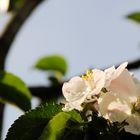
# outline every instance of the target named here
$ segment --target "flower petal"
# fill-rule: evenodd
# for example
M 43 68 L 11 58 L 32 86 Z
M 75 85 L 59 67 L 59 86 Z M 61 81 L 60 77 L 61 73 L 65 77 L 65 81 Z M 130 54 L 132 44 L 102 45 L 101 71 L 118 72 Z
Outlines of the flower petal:
M 77 76 L 78 77 L 74 77 L 68 82 L 64 83 L 63 87 L 62 88 L 63 94 L 67 101 L 69 101 L 69 102 L 77 100 L 83 97 L 84 96 L 83 92 L 85 91 L 87 87 L 83 79 L 82 78 Z
M 106 76 L 106 80 L 105 87 L 108 87 L 113 79 L 114 79 L 115 72 L 116 70 L 114 66 L 113 66 L 109 68 L 104 71 Z
M 131 114 L 132 105 L 129 102 L 129 100 L 126 95 L 125 97 L 123 94 L 116 94 L 112 92 L 109 92 L 102 94 L 98 101 L 99 105 L 99 110 L 101 115 L 107 119 L 108 119 L 114 122 L 117 121 L 121 122 L 125 120 L 127 117 L 127 116 Z
M 103 71 L 96 69 L 94 69 L 93 71 L 92 69 L 93 73 L 95 87 L 91 93 L 93 95 L 98 95 L 103 87 L 104 87 L 105 83 L 105 73 Z
M 126 132 L 129 132 L 136 135 L 140 135 L 140 114 L 134 114 L 132 115 L 125 121 L 129 123 L 129 125 L 127 125 L 124 127 Z
M 108 107 L 108 114 L 109 118 L 112 122 L 116 122 L 116 121 L 121 123 L 122 122 L 127 119 L 130 114 L 131 116 L 131 109 L 129 105 L 128 104 L 124 104 L 119 101 L 114 101 L 113 103 L 112 101 Z
M 136 86 L 131 75 L 130 74 L 126 68 L 117 78 L 113 80 L 108 88 L 110 88 L 108 89 L 115 93 L 118 93 L 125 94 L 131 98 L 131 97 L 136 96 Z

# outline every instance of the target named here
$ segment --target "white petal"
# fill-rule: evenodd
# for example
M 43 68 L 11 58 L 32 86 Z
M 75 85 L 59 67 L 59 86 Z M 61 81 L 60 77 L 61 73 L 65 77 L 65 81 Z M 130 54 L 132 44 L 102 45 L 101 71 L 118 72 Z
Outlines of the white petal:
M 63 94 L 66 99 L 67 103 L 66 103 L 64 108 L 63 109 L 63 110 L 68 111 L 73 110 L 71 109 L 76 109 L 80 111 L 83 109 L 81 105 L 86 99 L 90 91 L 87 90 L 88 88 L 85 81 L 80 77 L 74 77 L 68 82 L 64 83 L 63 87 L 62 88 Z
M 140 97 L 140 81 L 138 79 L 134 78 L 134 80 L 136 87 L 136 91 L 137 97 Z
M 107 114 L 108 116 L 108 107 L 111 102 L 115 101 L 115 99 L 116 99 L 114 95 L 108 92 L 109 93 L 106 93 L 100 96 L 99 100 L 98 98 L 99 108 L 99 112 L 100 110 L 101 115 L 105 117 L 105 115 L 108 119 Z
M 115 121 L 119 122 L 122 122 L 127 119 L 130 114 L 131 116 L 131 109 L 129 105 L 128 104 L 124 104 L 118 101 L 115 101 L 111 103 L 108 107 L 108 111 L 109 119 L 113 122 L 117 122 Z
M 69 103 L 66 103 L 64 108 L 62 108 L 62 110 L 68 112 L 66 111 L 70 111 L 74 109 L 74 108 L 69 105 Z
M 115 69 L 115 67 L 113 66 L 105 70 L 106 80 L 105 87 L 108 87 L 113 79 L 114 79 Z
M 81 77 L 74 77 L 68 82 L 64 83 L 63 88 L 62 86 L 62 90 L 63 94 L 67 101 L 71 101 L 69 102 L 80 99 L 83 95 L 83 94 L 87 87 L 85 83 Z
M 112 81 L 109 87 L 109 91 L 110 90 L 115 93 L 118 93 L 125 94 L 125 95 L 130 97 L 130 98 L 134 96 L 136 96 L 136 86 L 131 75 L 130 74 L 126 68 L 117 78 Z
M 128 64 L 128 62 L 125 62 L 121 64 L 116 70 L 115 77 L 113 78 L 116 78 L 124 71 Z
M 140 114 L 133 114 L 135 115 L 131 115 L 126 121 L 130 124 L 128 125 L 127 125 L 123 128 L 125 128 L 125 131 L 129 132 L 136 135 L 140 135 Z
M 114 122 L 115 121 L 117 121 L 121 122 L 125 119 L 126 119 L 128 115 L 132 115 L 131 114 L 132 105 L 129 103 L 129 99 L 125 96 L 122 94 L 116 94 L 112 92 L 108 92 L 104 94 L 99 98 L 98 102 L 99 104 L 99 110 L 102 116 L 106 118 L 107 119 L 109 119 Z
M 100 93 L 101 89 L 104 87 L 105 83 L 105 73 L 103 71 L 96 69 L 94 69 L 93 72 L 94 81 L 95 87 L 91 93 L 92 95 L 96 95 Z
M 70 102 L 66 103 L 64 108 L 61 110 L 66 111 L 70 111 L 74 109 L 77 109 L 78 111 L 82 111 L 82 109 L 83 109 L 79 103 L 75 102 Z
M 110 85 L 111 81 L 112 81 L 118 77 L 125 69 L 128 63 L 126 61 L 125 63 L 121 64 L 116 70 L 114 66 L 113 66 L 109 68 L 104 71 L 106 76 L 106 82 L 105 87 L 108 87 Z

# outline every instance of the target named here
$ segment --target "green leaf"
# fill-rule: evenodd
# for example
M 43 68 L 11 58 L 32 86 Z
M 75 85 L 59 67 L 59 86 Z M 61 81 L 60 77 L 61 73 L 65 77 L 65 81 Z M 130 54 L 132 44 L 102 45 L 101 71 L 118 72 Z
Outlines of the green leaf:
M 70 117 L 80 123 L 83 123 L 83 121 L 81 117 L 80 113 L 75 110 L 71 110 L 73 111 L 66 112 L 72 116 Z
M 80 113 L 74 110 L 73 110 L 69 112 L 67 112 L 70 116 L 71 114 L 71 117 L 69 121 L 67 122 L 67 126 L 66 126 L 61 138 L 60 139 L 60 140 L 64 139 L 62 140 L 76 140 L 81 139 L 79 140 L 84 140 L 85 131 L 84 133 L 83 128 L 85 124 L 82 118 L 81 117 Z
M 11 103 L 16 105 L 25 111 L 29 110 L 30 108 L 31 110 L 31 104 L 30 99 L 31 101 L 31 96 L 30 92 L 24 82 L 19 78 L 13 74 L 7 72 L 1 71 L 0 72 L 0 97 L 2 101 L 7 101 Z
M 71 117 L 70 115 L 64 112 L 62 112 L 58 113 L 52 120 L 51 119 L 47 126 L 44 130 L 44 131 L 41 136 L 39 140 L 55 140 L 60 139 L 63 132 L 66 126 L 67 122 Z
M 128 15 L 127 16 L 128 19 L 135 21 L 135 22 L 140 23 L 140 12 L 135 12 L 133 13 L 132 13 Z
M 9 130 L 9 131 L 5 140 L 36 140 L 40 137 L 43 130 L 46 125 L 49 121 L 51 119 L 58 113 L 62 111 L 61 106 L 59 105 L 53 104 L 55 103 L 49 103 L 51 104 L 46 104 L 36 108 L 37 109 L 32 110 L 28 112 L 23 115 L 17 120 L 15 122 L 11 127 Z
M 35 67 L 36 68 L 40 70 L 46 71 L 49 70 L 53 70 L 59 72 L 64 75 L 67 71 L 67 63 L 64 57 L 63 57 L 59 55 L 52 55 L 50 56 L 46 56 L 41 58 L 36 62 Z
M 62 112 L 58 113 L 52 120 L 51 119 L 45 128 L 40 138 L 38 139 L 41 140 L 67 140 L 69 136 L 74 140 L 75 137 L 76 139 L 78 134 L 78 137 L 81 136 L 79 132 L 82 132 L 82 129 L 79 128 L 81 128 L 79 124 L 81 124 L 79 123 L 83 121 L 82 120 L 80 116 L 81 115 L 75 112 L 76 111 L 73 111 L 69 112 Z M 73 134 L 75 136 L 72 138 Z

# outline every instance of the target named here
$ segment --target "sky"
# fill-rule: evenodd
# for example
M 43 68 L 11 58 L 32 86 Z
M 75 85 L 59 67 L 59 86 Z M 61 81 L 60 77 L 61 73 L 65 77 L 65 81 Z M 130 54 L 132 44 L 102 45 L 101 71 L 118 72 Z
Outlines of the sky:
M 127 19 L 125 16 L 132 12 L 140 11 L 140 0 L 131 1 L 133 0 L 116 0 L 118 1 L 110 0 L 66 0 L 50 0 L 42 3 L 33 13 L 21 29 L 16 38 L 9 53 L 6 63 L 6 70 L 16 74 L 20 77 L 29 85 L 47 85 L 46 74 L 38 71 L 33 68 L 33 66 L 37 59 L 45 55 L 60 54 L 64 56 L 67 59 L 69 66 L 68 72 L 65 79 L 68 79 L 75 75 L 82 73 L 88 68 L 101 68 L 108 67 L 114 65 L 119 64 L 125 61 L 131 61 L 136 59 L 140 57 L 140 25 L 137 24 Z M 22 113 L 19 109 L 11 105 L 7 105 L 5 113 L 4 130 L 3 137 L 4 139 L 7 130 L 10 126 Z M 9 15 L 0 14 L 0 32 L 2 32 L 3 27 L 9 19 Z M 139 80 L 140 78 L 140 70 L 134 71 L 134 73 Z M 34 107 L 36 104 L 38 100 L 34 99 L 33 100 Z

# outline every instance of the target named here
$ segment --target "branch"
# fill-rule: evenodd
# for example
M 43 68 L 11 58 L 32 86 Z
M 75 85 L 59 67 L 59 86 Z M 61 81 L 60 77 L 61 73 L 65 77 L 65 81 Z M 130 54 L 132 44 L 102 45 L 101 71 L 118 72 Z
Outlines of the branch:
M 140 59 L 135 59 L 137 60 L 129 61 L 131 62 L 128 61 L 127 69 L 130 70 L 139 69 L 140 67 Z M 119 67 L 120 64 L 116 65 L 115 64 L 116 68 Z
M 22 26 L 23 24 L 26 20 L 31 14 L 33 11 L 43 0 L 25 0 L 24 4 L 23 5 L 19 11 L 15 13 L 15 14 L 7 26 L 4 32 L 0 38 L 0 70 L 4 70 L 5 65 L 6 57 L 11 46 L 18 32 Z M 3 119 L 4 109 L 4 104 L 0 103 L 0 138 L 1 140 L 1 135 Z
M 136 69 L 140 68 L 140 59 L 137 59 L 137 60 L 129 62 L 127 68 L 127 69 L 132 70 L 132 69 Z
M 55 97 L 60 97 L 58 96 L 62 95 L 62 84 L 60 84 L 56 86 L 44 87 L 46 86 L 35 87 L 31 87 L 29 88 L 33 96 L 39 97 L 41 100 L 49 100 Z
M 31 14 L 36 7 L 42 2 L 44 1 L 42 0 L 25 0 L 24 4 L 23 5 L 19 11 L 17 11 L 7 26 L 5 30 L 0 39 L 0 69 L 4 69 L 5 60 L 12 43 L 13 43 L 14 40 L 18 32 L 23 24 L 26 20 Z
M 140 67 L 140 59 L 135 59 L 137 60 L 129 61 L 128 62 L 127 69 L 130 70 L 139 69 Z M 119 67 L 120 63 L 114 66 L 117 67 L 115 68 Z M 104 67 L 102 70 L 106 69 L 108 67 Z

